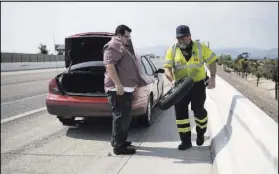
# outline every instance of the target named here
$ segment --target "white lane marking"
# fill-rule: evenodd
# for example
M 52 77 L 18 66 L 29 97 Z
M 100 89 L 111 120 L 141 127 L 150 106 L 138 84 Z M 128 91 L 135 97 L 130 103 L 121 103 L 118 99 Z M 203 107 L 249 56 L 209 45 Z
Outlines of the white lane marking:
M 15 120 L 21 118 L 37 113 L 42 111 L 46 110 L 46 107 L 44 107 L 30 111 L 20 114 L 13 116 L 3 119 L 1 119 L 1 124 Z
M 67 69 L 65 68 L 56 68 L 58 69 L 54 68 L 49 68 L 51 69 L 46 69 L 32 70 L 16 71 L 5 72 L 1 72 L 1 76 L 12 75 L 27 74 L 39 73 L 48 72 L 54 72 L 58 70 L 58 71 L 65 70 Z
M 42 94 L 29 97 L 24 98 L 17 100 L 12 101 L 4 103 L 1 103 L 1 106 L 14 103 L 20 102 L 20 101 L 29 99 L 42 96 L 47 95 L 47 93 L 43 94 Z

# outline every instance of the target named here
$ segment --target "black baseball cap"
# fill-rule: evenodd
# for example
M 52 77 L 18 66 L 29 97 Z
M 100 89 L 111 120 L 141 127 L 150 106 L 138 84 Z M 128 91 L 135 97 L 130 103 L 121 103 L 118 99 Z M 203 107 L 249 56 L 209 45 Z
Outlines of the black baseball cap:
M 185 25 L 181 25 L 177 27 L 176 30 L 176 36 L 177 38 L 190 35 L 191 34 L 190 31 L 189 27 Z

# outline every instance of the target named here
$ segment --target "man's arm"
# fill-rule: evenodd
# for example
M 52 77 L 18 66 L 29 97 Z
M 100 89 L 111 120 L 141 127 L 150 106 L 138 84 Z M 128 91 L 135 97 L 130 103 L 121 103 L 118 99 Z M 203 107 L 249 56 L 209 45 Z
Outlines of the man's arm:
M 215 84 L 216 68 L 216 61 L 217 57 L 215 53 L 207 47 L 208 46 L 203 45 L 203 52 L 204 58 L 203 56 L 204 62 L 205 62 L 207 66 L 210 71 L 210 72 L 211 78 L 210 76 L 208 83 L 208 87 L 206 88 L 210 89 L 214 89 L 215 88 Z
M 217 57 L 215 53 L 205 45 L 202 46 L 203 48 L 204 62 L 205 62 L 207 66 L 210 71 L 211 76 L 214 77 L 215 77 L 217 69 L 216 67 L 216 63 Z
M 165 67 L 165 74 L 167 78 L 171 83 L 174 79 L 172 71 L 172 68 L 171 67 L 167 67 L 166 69 Z
M 166 53 L 165 58 L 164 64 L 165 74 L 167 78 L 170 82 L 173 82 L 174 80 L 174 76 L 172 70 L 174 62 L 172 56 L 172 50 L 173 52 L 172 48 L 169 48 Z
M 104 55 L 103 60 L 107 70 L 109 76 L 112 80 L 114 82 L 117 92 L 118 95 L 123 95 L 124 91 L 123 87 L 121 83 L 117 72 L 115 66 L 119 61 L 119 60 L 123 57 L 112 48 L 108 46 L 107 45 L 104 49 Z
M 108 74 L 111 78 L 115 85 L 120 86 L 122 85 L 119 79 L 116 69 L 114 64 L 107 64 L 106 66 Z
M 215 77 L 217 69 L 216 67 L 216 63 L 214 60 L 214 62 L 210 64 L 207 66 L 210 71 L 210 73 L 211 77 Z
M 105 46 L 104 51 L 104 55 L 103 60 L 108 72 L 108 74 L 111 78 L 115 85 L 121 85 L 121 83 L 119 79 L 118 74 L 116 70 L 115 65 L 119 62 L 122 57 L 119 53 L 115 52 L 117 51 L 113 49 L 113 48 L 109 46 Z

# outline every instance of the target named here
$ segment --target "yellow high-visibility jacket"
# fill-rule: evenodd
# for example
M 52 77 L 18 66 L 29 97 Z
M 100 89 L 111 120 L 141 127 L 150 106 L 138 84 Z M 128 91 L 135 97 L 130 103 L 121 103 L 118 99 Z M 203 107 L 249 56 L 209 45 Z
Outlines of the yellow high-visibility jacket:
M 177 80 L 190 76 L 192 77 L 194 82 L 197 82 L 204 79 L 206 76 L 206 69 L 204 65 L 205 63 L 208 65 L 214 62 L 217 58 L 216 54 L 204 44 L 201 43 L 196 41 L 193 41 L 192 57 L 187 62 L 183 55 L 180 49 L 176 44 L 169 48 L 166 53 L 165 58 L 164 66 L 165 68 L 169 67 L 173 68 L 173 72 L 175 80 Z M 193 77 L 192 76 L 195 70 L 196 71 L 197 71 Z

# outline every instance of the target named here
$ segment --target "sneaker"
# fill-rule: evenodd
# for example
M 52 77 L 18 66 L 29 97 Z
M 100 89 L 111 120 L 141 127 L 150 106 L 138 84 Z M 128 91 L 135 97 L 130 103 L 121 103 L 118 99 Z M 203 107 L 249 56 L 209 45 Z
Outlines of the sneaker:
M 122 155 L 135 154 L 136 152 L 135 148 L 120 147 L 117 147 L 113 148 L 113 153 L 114 151 L 115 155 Z
M 204 141 L 204 135 L 203 134 L 199 134 L 197 135 L 196 144 L 199 146 L 203 145 Z
M 178 147 L 179 150 L 186 150 L 192 147 L 192 143 L 191 142 L 189 143 L 181 143 Z

